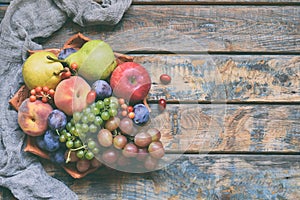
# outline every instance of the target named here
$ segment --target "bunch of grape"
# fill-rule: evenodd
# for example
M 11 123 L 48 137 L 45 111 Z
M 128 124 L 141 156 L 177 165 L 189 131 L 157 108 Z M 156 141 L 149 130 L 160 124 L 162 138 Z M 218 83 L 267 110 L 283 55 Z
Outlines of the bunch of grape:
M 152 170 L 156 168 L 158 164 L 158 160 L 164 156 L 164 149 L 162 144 L 160 141 L 161 135 L 160 131 L 154 128 L 151 128 L 147 130 L 142 130 L 141 126 L 137 125 L 131 118 L 126 115 L 120 115 L 124 109 L 122 100 L 111 96 L 95 102 L 91 104 L 81 112 L 75 112 L 71 120 L 66 124 L 65 128 L 60 133 L 59 139 L 61 143 L 65 143 L 65 145 L 68 149 L 66 158 L 66 162 L 75 161 L 78 163 L 83 163 L 87 166 L 89 161 L 97 160 L 106 165 L 112 168 L 128 171 L 135 171 Z M 139 112 L 144 109 L 135 109 Z M 136 116 L 141 115 L 138 112 Z M 88 167 L 85 167 L 86 171 Z
M 99 100 L 91 104 L 87 107 L 81 112 L 75 112 L 71 120 L 67 123 L 65 128 L 60 132 L 60 136 L 59 138 L 60 142 L 65 143 L 66 147 L 72 151 L 75 151 L 78 158 L 83 159 L 92 160 L 99 151 L 99 148 L 96 142 L 96 136 L 97 132 L 101 129 L 104 124 L 104 122 L 117 115 L 118 104 L 114 97 L 110 97 L 103 100 Z

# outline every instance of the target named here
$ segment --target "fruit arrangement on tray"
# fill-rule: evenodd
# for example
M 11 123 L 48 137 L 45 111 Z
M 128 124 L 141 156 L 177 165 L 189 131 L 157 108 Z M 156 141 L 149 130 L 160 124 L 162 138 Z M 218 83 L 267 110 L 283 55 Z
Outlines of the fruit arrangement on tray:
M 49 49 L 34 51 L 29 51 L 30 55 L 23 65 L 22 72 L 25 85 L 21 87 L 14 97 L 10 100 L 10 104 L 18 111 L 18 122 L 20 127 L 27 136 L 27 143 L 25 150 L 47 159 L 62 166 L 73 178 L 80 178 L 94 171 L 102 165 L 119 170 L 131 172 L 142 172 L 154 170 L 165 153 L 163 145 L 160 140 L 161 134 L 159 128 L 145 126 L 150 120 L 150 109 L 147 104 L 147 96 L 151 87 L 150 75 L 144 67 L 133 61 L 133 57 L 127 55 L 115 53 L 107 43 L 101 40 L 92 40 L 79 33 L 70 38 L 61 49 Z M 171 78 L 165 75 L 160 79 L 168 84 Z M 161 100 L 161 107 L 165 108 L 165 101 Z

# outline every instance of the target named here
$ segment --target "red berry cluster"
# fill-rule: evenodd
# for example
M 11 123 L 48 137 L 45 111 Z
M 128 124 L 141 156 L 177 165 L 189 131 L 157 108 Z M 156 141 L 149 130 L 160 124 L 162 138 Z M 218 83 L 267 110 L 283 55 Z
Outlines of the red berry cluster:
M 42 87 L 39 86 L 35 88 L 30 91 L 30 96 L 29 98 L 31 102 L 33 102 L 37 100 L 37 99 L 41 99 L 42 102 L 47 103 L 50 99 L 54 98 L 55 91 L 54 89 L 50 89 L 46 86 Z
M 120 99 L 118 101 L 121 108 L 122 109 L 120 114 L 122 115 L 120 116 L 126 117 L 126 116 L 130 118 L 131 119 L 133 119 L 135 115 L 134 110 L 132 106 L 128 106 L 125 102 L 126 101 L 122 98 L 118 98 Z

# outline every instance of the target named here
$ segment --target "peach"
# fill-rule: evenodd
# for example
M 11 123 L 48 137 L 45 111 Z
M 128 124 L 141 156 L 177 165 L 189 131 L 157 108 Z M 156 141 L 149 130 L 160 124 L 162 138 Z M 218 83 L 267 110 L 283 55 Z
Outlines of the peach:
M 18 121 L 19 125 L 24 132 L 25 133 L 31 136 L 38 136 L 43 134 L 47 129 L 48 124 L 47 123 L 47 119 L 49 115 L 52 111 L 53 109 L 50 105 L 39 100 L 32 102 L 27 98 L 22 103 L 19 108 L 18 113 Z
M 79 76 L 73 76 L 69 78 L 62 81 L 57 85 L 54 97 L 54 101 L 57 108 L 61 110 L 66 114 L 70 116 L 73 115 L 74 112 L 79 111 L 79 112 L 83 110 L 88 105 L 86 100 L 87 96 L 87 94 L 91 91 L 91 87 L 90 86 L 84 79 Z

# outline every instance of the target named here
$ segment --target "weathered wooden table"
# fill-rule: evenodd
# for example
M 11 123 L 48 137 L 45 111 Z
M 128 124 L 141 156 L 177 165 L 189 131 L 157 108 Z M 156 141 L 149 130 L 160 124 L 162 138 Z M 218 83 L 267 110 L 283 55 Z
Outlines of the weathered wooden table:
M 144 174 L 129 174 L 103 168 L 81 179 L 73 179 L 62 169 L 45 160 L 41 161 L 49 174 L 65 183 L 82 199 L 300 199 L 300 56 L 300 4 L 299 0 L 156 0 L 134 0 L 132 5 L 120 23 L 113 27 L 102 26 L 83 28 L 70 22 L 49 38 L 39 41 L 46 48 L 61 47 L 64 41 L 78 31 L 93 39 L 99 38 L 109 42 L 115 51 L 135 56 L 135 61 L 145 66 L 151 74 L 153 83 L 149 101 L 153 103 L 152 107 L 155 113 L 157 99 L 164 98 L 170 102 L 166 111 L 158 116 L 163 134 L 163 139 L 168 155 L 180 154 L 179 158 L 164 169 Z M 172 84 L 165 86 L 161 85 L 157 77 L 164 71 L 173 77 Z M 0 188 L 1 199 L 13 199 L 11 192 L 4 188 Z M 7 7 L 4 5 L 0 7 L 0 20 Z

